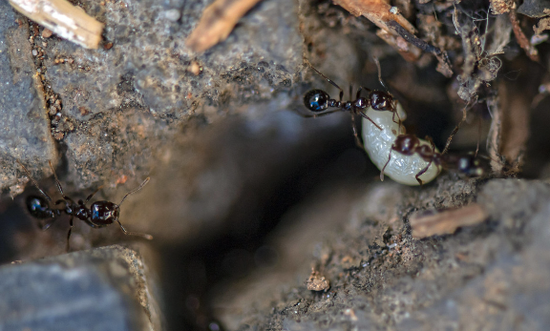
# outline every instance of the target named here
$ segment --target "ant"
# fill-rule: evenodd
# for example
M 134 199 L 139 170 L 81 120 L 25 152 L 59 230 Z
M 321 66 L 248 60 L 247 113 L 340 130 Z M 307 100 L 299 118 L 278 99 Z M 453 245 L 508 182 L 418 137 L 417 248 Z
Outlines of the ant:
M 389 111 L 397 115 L 396 106 L 397 102 L 390 93 L 378 90 L 372 90 L 359 86 L 354 100 L 342 101 L 345 92 L 333 81 L 316 69 L 306 60 L 307 64 L 318 74 L 339 90 L 339 100 L 332 99 L 328 93 L 320 89 L 314 89 L 307 92 L 304 96 L 304 104 L 314 115 L 302 115 L 305 117 L 316 117 L 340 111 L 349 111 L 352 119 L 352 127 L 357 145 L 362 148 L 365 148 L 358 137 L 357 128 L 356 128 L 354 115 L 359 115 L 369 121 L 380 130 L 383 129 L 366 114 L 366 110 L 370 107 L 377 111 Z M 381 78 L 379 60 L 375 58 L 378 69 L 379 80 L 382 86 L 386 87 Z M 361 93 L 363 89 L 369 92 L 367 97 L 361 97 Z M 352 88 L 350 85 L 350 98 L 352 95 Z M 326 110 L 330 108 L 336 108 L 334 109 Z
M 55 202 L 55 206 L 65 203 L 64 207 L 59 209 L 51 208 L 53 201 L 38 185 L 31 175 L 27 168 L 18 160 L 17 160 L 31 182 L 38 190 L 42 196 L 37 196 L 31 195 L 27 197 L 26 202 L 27 207 L 31 215 L 39 219 L 54 219 L 50 222 L 40 226 L 42 230 L 47 230 L 59 216 L 63 213 L 70 215 L 70 226 L 67 235 L 66 251 L 69 252 L 69 241 L 72 230 L 74 217 L 80 219 L 93 228 L 99 228 L 118 222 L 121 230 L 126 235 L 138 236 L 148 240 L 153 240 L 152 236 L 148 234 L 137 233 L 128 231 L 124 228 L 119 220 L 120 207 L 127 197 L 139 191 L 149 182 L 150 178 L 148 177 L 135 189 L 127 193 L 118 204 L 108 201 L 97 201 L 91 204 L 90 209 L 86 205 L 99 190 L 101 187 L 88 196 L 85 201 L 79 200 L 77 204 L 69 197 L 65 195 L 51 162 L 49 160 L 49 165 L 54 175 L 56 186 L 63 198 Z
M 417 153 L 422 160 L 429 163 L 414 176 L 421 186 L 423 183 L 419 177 L 427 171 L 433 163 L 438 167 L 445 165 L 454 165 L 458 171 L 469 176 L 481 176 L 486 172 L 484 167 L 476 156 L 470 154 L 461 156 L 438 153 L 431 137 L 427 136 L 425 139 L 429 142 L 430 146 L 421 143 L 420 139 L 416 135 L 408 134 L 400 134 L 396 139 L 391 147 L 388 159 L 381 172 L 381 178 L 383 178 L 383 173 L 391 158 L 391 153 L 394 151 L 406 156 L 412 156 Z

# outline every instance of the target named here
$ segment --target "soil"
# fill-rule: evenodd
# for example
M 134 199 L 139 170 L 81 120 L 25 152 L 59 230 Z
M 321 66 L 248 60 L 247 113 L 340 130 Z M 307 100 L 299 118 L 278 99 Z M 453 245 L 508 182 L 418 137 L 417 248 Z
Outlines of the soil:
M 3 125 L 0 135 L 0 262 L 26 261 L 55 256 L 64 260 L 69 217 L 63 216 L 44 232 L 27 210 L 26 197 L 39 194 L 17 161 L 25 165 L 42 190 L 55 200 L 60 199 L 48 164 L 50 160 L 66 194 L 76 201 L 101 188 L 94 199 L 118 202 L 148 176 L 152 181 L 122 204 L 120 220 L 127 230 L 154 235 L 151 243 L 123 235 L 116 224 L 96 230 L 77 220 L 69 243 L 74 251 L 120 243 L 153 252 L 143 263 L 159 275 L 157 301 L 167 324 L 154 327 L 172 330 L 371 330 L 546 329 L 549 324 L 550 226 L 549 145 L 548 46 L 544 40 L 545 13 L 538 1 L 527 1 L 516 10 L 508 1 L 444 3 L 429 1 L 396 1 L 398 11 L 416 30 L 415 38 L 396 38 L 396 45 L 380 36 L 380 27 L 363 16 L 356 17 L 328 1 L 262 1 L 242 18 L 227 39 L 201 54 L 192 51 L 184 44 L 208 3 L 177 0 L 165 1 L 70 1 L 106 25 L 101 48 L 88 50 L 60 38 L 14 11 L 7 2 L 0 3 L 0 109 Z M 316 118 L 304 118 L 303 93 L 320 87 L 336 99 L 339 90 L 314 72 L 304 59 L 342 88 L 348 101 L 348 85 L 383 90 L 373 56 L 380 60 L 382 81 L 407 112 L 406 132 L 431 137 L 441 151 L 464 115 L 465 120 L 451 142 L 449 153 L 474 152 L 490 166 L 482 177 L 469 178 L 449 168 L 435 181 L 417 188 L 379 180 L 379 171 L 355 144 L 350 117 L 345 111 Z M 455 233 L 413 239 L 410 218 L 414 213 L 451 211 L 476 203 L 486 215 L 478 224 L 458 228 Z M 539 40 L 530 35 L 538 22 Z

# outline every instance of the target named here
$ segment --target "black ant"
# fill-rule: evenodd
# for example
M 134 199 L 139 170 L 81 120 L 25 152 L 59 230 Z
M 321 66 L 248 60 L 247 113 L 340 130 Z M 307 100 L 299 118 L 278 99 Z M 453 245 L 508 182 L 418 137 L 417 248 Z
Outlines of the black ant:
M 374 122 L 371 118 L 366 115 L 366 109 L 370 107 L 377 111 L 389 111 L 397 115 L 396 106 L 397 102 L 390 93 L 378 90 L 372 90 L 359 86 L 354 100 L 347 101 L 343 102 L 344 91 L 333 81 L 316 69 L 306 60 L 310 67 L 318 74 L 339 90 L 339 100 L 332 99 L 328 93 L 320 89 L 314 89 L 307 92 L 304 96 L 304 105 L 315 114 L 302 116 L 307 117 L 316 117 L 340 111 L 349 111 L 352 119 L 352 127 L 357 145 L 362 148 L 365 148 L 358 137 L 354 115 L 359 115 L 374 124 L 378 129 L 382 130 L 382 128 Z M 380 75 L 380 66 L 378 60 L 374 58 L 378 68 L 379 79 L 380 83 L 385 87 Z M 363 89 L 369 92 L 367 97 L 360 97 Z M 352 88 L 350 85 L 350 98 L 352 95 Z M 330 108 L 336 108 L 334 109 L 326 110 Z
M 460 156 L 456 155 L 443 154 L 436 151 L 435 145 L 431 137 L 427 136 L 425 138 L 430 144 L 430 146 L 421 143 L 420 139 L 416 135 L 408 134 L 402 134 L 397 137 L 392 146 L 387 161 L 382 170 L 381 177 L 382 177 L 385 169 L 390 161 L 392 150 L 406 156 L 411 156 L 417 153 L 428 164 L 415 175 L 415 179 L 423 186 L 423 182 L 419 177 L 426 172 L 433 163 L 438 167 L 444 165 L 448 167 L 452 165 L 460 172 L 473 177 L 481 176 L 485 174 L 486 168 L 476 156 L 469 154 Z
M 50 207 L 54 200 L 39 187 L 37 182 L 32 177 L 27 168 L 19 161 L 17 161 L 22 168 L 33 185 L 38 189 L 42 196 L 29 195 L 26 200 L 27 207 L 31 215 L 39 219 L 52 219 L 50 223 L 41 224 L 41 230 L 47 230 L 59 216 L 63 213 L 70 215 L 70 226 L 67 235 L 67 239 L 66 250 L 69 251 L 69 241 L 72 230 L 74 217 L 80 219 L 93 228 L 100 228 L 111 224 L 116 221 L 125 235 L 139 236 L 145 239 L 150 240 L 154 239 L 151 235 L 126 231 L 119 220 L 120 206 L 128 196 L 139 191 L 149 182 L 150 178 L 148 177 L 135 189 L 127 193 L 118 204 L 108 201 L 96 201 L 88 208 L 86 205 L 99 190 L 101 187 L 88 196 L 85 201 L 79 200 L 77 204 L 69 197 L 65 195 L 51 162 L 49 160 L 49 165 L 54 175 L 56 186 L 63 198 L 55 202 L 55 206 L 65 203 L 63 208 L 57 209 Z

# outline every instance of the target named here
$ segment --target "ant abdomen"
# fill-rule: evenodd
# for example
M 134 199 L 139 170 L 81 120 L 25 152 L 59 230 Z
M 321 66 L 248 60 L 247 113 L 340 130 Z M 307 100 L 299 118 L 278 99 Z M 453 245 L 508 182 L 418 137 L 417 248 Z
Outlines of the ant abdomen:
M 40 219 L 51 219 L 59 215 L 54 212 L 54 210 L 50 208 L 48 201 L 42 197 L 36 196 L 27 196 L 26 202 L 27 208 L 30 214 L 34 217 Z
M 304 96 L 304 104 L 310 111 L 315 112 L 320 112 L 328 109 L 329 105 L 328 101 L 330 100 L 330 96 L 324 90 L 315 89 L 307 92 Z

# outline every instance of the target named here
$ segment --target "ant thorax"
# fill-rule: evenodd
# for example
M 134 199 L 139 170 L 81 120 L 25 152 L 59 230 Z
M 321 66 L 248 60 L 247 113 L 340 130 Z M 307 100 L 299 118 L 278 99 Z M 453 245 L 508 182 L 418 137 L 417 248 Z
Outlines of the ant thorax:
M 381 170 L 384 168 L 384 173 L 398 183 L 414 186 L 419 184 L 415 176 L 425 168 L 429 164 L 417 153 L 410 155 L 404 155 L 394 150 L 389 158 L 390 153 L 398 135 L 405 134 L 405 127 L 400 123 L 406 119 L 406 114 L 401 106 L 397 101 L 396 111 L 378 111 L 369 106 L 365 114 L 381 128 L 377 128 L 370 120 L 362 119 L 362 135 L 364 147 L 372 162 Z M 428 169 L 419 177 L 423 183 L 429 182 L 436 178 L 441 170 L 441 166 L 433 162 Z M 427 145 L 431 148 L 430 143 L 420 138 L 420 145 Z M 440 153 L 436 148 L 435 152 Z

